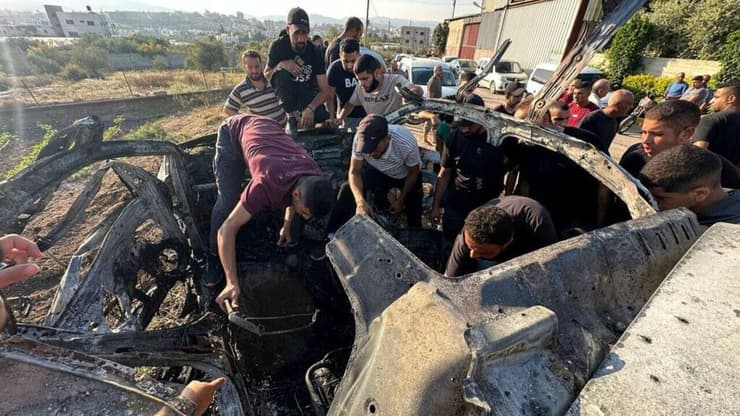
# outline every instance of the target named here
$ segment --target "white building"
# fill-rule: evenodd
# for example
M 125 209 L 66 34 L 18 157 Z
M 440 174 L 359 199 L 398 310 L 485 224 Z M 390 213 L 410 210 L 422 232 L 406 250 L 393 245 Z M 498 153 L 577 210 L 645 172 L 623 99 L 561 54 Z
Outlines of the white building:
M 407 26 L 403 26 L 400 28 L 401 32 L 401 46 L 405 49 L 409 49 L 413 51 L 420 49 L 427 49 L 430 45 L 430 29 L 426 27 Z
M 105 16 L 93 12 L 88 8 L 88 12 L 64 12 L 61 6 L 44 5 L 49 21 L 56 32 L 58 36 L 71 37 L 79 37 L 85 34 L 96 34 L 105 37 L 111 37 L 111 32 Z

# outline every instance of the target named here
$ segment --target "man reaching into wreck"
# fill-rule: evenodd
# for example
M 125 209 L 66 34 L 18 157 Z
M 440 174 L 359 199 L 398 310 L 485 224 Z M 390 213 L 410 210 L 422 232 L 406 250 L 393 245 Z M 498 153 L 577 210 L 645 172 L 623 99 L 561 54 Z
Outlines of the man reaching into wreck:
M 239 287 L 236 260 L 236 234 L 254 215 L 267 208 L 285 209 L 284 223 L 280 231 L 278 245 L 286 245 L 292 242 L 291 227 L 296 214 L 304 219 L 323 216 L 328 213 L 335 198 L 333 186 L 327 178 L 323 176 L 319 167 L 306 150 L 285 133 L 278 123 L 271 119 L 249 114 L 243 114 L 228 118 L 220 128 L 218 133 L 214 166 L 217 188 L 217 200 L 212 212 L 210 238 L 210 245 L 212 254 L 204 280 L 205 286 L 214 290 L 222 284 L 225 276 L 225 286 L 215 300 L 223 310 L 225 299 L 235 303 L 239 295 Z M 245 168 L 249 169 L 251 180 L 240 195 L 240 186 Z M 217 272 L 218 261 L 214 256 L 217 248 L 224 274 Z

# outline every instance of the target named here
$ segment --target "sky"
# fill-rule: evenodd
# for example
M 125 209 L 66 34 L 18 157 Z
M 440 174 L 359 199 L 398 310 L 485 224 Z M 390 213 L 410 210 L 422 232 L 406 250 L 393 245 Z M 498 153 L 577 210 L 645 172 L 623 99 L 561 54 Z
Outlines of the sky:
M 0 0 L 0 9 L 25 10 L 43 10 L 43 4 L 61 5 L 67 11 L 83 11 L 88 4 L 95 10 L 160 10 L 165 9 L 201 12 L 205 10 L 226 14 L 233 14 L 238 11 L 258 17 L 274 15 L 287 15 L 288 10 L 299 5 L 310 14 L 318 14 L 338 18 L 357 16 L 364 19 L 367 4 L 364 0 L 344 1 L 310 0 L 270 0 L 266 1 L 252 0 L 237 2 L 230 0 L 211 0 L 207 2 L 200 0 L 134 0 L 130 2 L 123 0 L 63 0 L 59 1 L 49 0 L 44 1 L 32 0 Z M 452 16 L 453 0 L 372 0 L 370 4 L 370 17 L 379 16 L 415 20 L 441 21 Z M 456 2 L 455 16 L 477 13 L 479 9 L 472 4 L 473 0 L 461 0 Z

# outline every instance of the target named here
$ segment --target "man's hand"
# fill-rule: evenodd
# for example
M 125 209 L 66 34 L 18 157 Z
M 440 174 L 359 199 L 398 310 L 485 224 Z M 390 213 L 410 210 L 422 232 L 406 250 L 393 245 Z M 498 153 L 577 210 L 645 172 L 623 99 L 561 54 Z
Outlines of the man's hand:
M 226 381 L 224 377 L 220 377 L 209 382 L 196 381 L 192 381 L 185 387 L 180 395 L 196 404 L 194 415 L 202 415 L 213 400 L 215 393 Z
M 222 310 L 226 311 L 224 301 L 228 299 L 232 304 L 236 304 L 240 293 L 240 290 L 238 284 L 233 285 L 229 283 L 227 278 L 227 283 L 225 287 L 217 297 L 216 302 L 218 303 Z
M 285 225 L 280 229 L 279 234 L 279 238 L 277 244 L 278 246 L 283 247 L 289 246 L 292 242 L 292 237 L 290 231 L 290 226 L 285 226 Z
M 369 216 L 373 214 L 373 212 L 372 208 L 368 205 L 366 201 L 361 201 L 363 202 L 357 203 L 356 210 L 356 215 L 367 215 Z
M 35 243 L 23 237 L 13 234 L 0 237 L 0 252 L 3 258 L 1 260 L 11 265 L 1 270 L 0 271 L 0 289 L 4 288 L 13 284 L 27 279 L 38 273 L 40 269 L 38 265 L 29 262 L 29 258 L 39 258 L 44 256 Z
M 314 111 L 310 107 L 306 107 L 302 112 L 299 127 L 306 129 L 309 128 L 313 128 L 315 124 L 314 121 Z
M 303 72 L 303 68 L 299 65 L 292 59 L 284 60 L 278 63 L 277 69 L 281 69 L 289 72 L 292 76 L 296 77 Z
M 441 218 L 442 211 L 440 207 L 436 206 L 434 208 L 433 206 L 430 216 L 431 218 L 434 223 L 439 223 Z

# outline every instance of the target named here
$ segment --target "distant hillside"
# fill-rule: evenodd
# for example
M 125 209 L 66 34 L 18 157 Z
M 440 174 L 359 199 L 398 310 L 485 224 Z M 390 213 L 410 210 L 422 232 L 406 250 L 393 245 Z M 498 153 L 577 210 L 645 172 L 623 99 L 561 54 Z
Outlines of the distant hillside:
M 370 22 L 371 26 L 387 28 L 389 20 L 392 28 L 411 25 L 416 26 L 420 26 L 433 28 L 440 22 L 428 21 L 413 21 L 406 19 L 392 18 L 377 16 L 375 17 L 370 17 Z M 320 24 L 344 25 L 346 18 L 340 19 L 325 16 L 317 14 L 310 14 L 309 16 L 312 24 L 322 25 Z M 286 16 L 271 15 L 269 16 L 258 17 L 258 19 L 277 21 L 282 21 L 286 19 Z M 364 20 L 364 16 L 356 16 L 358 17 Z

